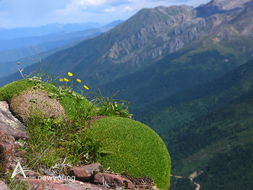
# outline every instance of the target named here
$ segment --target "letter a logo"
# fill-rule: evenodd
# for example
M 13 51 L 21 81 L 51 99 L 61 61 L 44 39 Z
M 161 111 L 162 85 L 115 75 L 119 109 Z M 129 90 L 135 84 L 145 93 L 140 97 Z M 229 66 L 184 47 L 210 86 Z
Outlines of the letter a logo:
M 14 178 L 16 175 L 21 174 L 22 174 L 25 179 L 26 177 L 26 176 L 22 167 L 20 163 L 21 162 L 18 162 L 12 174 L 11 178 Z

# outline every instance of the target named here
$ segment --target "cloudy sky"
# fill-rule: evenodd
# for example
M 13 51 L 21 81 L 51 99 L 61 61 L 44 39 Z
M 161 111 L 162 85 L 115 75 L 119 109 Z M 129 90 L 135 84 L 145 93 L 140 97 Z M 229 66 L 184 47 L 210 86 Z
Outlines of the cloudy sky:
M 43 25 L 53 23 L 77 23 L 86 22 L 107 23 L 119 19 L 126 19 L 135 13 L 142 8 L 148 8 L 157 6 L 162 5 L 168 6 L 173 5 L 185 4 L 195 6 L 208 2 L 210 0 L 0 0 L 0 27 L 7 27 L 34 26 Z

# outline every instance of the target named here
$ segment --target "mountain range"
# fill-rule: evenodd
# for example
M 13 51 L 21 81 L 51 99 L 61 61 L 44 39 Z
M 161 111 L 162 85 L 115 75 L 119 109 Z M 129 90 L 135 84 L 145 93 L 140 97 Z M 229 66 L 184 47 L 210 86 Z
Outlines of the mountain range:
M 86 40 L 71 48 L 59 52 L 45 59 L 40 63 L 31 67 L 27 71 L 35 70 L 36 68 L 41 67 L 50 72 L 56 74 L 62 74 L 68 71 L 72 71 L 79 75 L 92 85 L 98 85 L 107 83 L 141 70 L 156 63 L 162 59 L 166 62 L 166 57 L 180 50 L 186 49 L 182 56 L 181 62 L 187 61 L 199 51 L 217 50 L 221 53 L 229 56 L 223 60 L 223 65 L 231 64 L 238 67 L 239 63 L 247 61 L 253 56 L 252 41 L 252 28 L 253 22 L 250 16 L 252 13 L 252 1 L 233 1 L 238 8 L 227 9 L 223 11 L 223 7 L 218 5 L 221 0 L 214 0 L 208 4 L 195 8 L 186 6 L 159 7 L 152 9 L 144 9 L 123 23 L 109 31 L 92 39 Z M 182 65 L 179 59 L 178 64 L 171 64 L 168 59 L 168 64 L 170 67 Z M 204 15 L 203 12 L 212 10 L 212 6 L 214 10 L 212 14 Z M 225 67 L 220 72 L 227 72 L 227 68 L 231 68 L 231 66 Z M 204 67 L 201 63 L 200 67 Z
M 34 36 L 43 36 L 51 34 L 62 33 L 66 33 L 78 31 L 83 31 L 92 28 L 98 28 L 103 26 L 102 24 L 89 22 L 87 23 L 81 23 L 63 24 L 57 23 L 49 24 L 41 26 L 26 27 L 8 28 L 0 28 L 0 40 L 8 40 L 20 38 L 24 38 Z
M 99 88 L 103 95 L 109 96 L 118 92 L 117 97 L 131 102 L 131 110 L 134 114 L 135 119 L 140 120 L 151 126 L 165 141 L 171 154 L 173 167 L 173 174 L 187 177 L 194 172 L 201 174 L 195 177 L 196 182 L 204 189 L 211 190 L 251 190 L 252 185 L 252 147 L 253 73 L 253 11 L 253 0 L 213 0 L 208 3 L 195 8 L 188 6 L 157 7 L 150 9 L 143 9 L 131 18 L 108 31 L 91 39 L 85 40 L 74 46 L 55 53 L 39 62 L 24 69 L 28 73 L 40 68 L 57 76 L 62 75 L 70 71 L 84 80 L 87 85 L 93 90 Z M 193 187 L 186 187 L 179 183 L 177 179 L 172 179 L 172 190 L 189 189 Z M 0 86 L 19 78 L 17 73 L 0 80 Z M 190 180 L 184 184 L 190 184 L 194 186 Z
M 118 20 L 103 26 L 97 25 L 98 26 L 86 24 L 78 25 L 53 25 L 35 28 L 30 28 L 10 29 L 0 30 L 0 34 L 1 38 L 3 38 L 0 42 L 0 76 L 7 76 L 16 72 L 16 63 L 21 62 L 25 63 L 24 66 L 27 66 L 37 62 L 59 51 L 73 46 L 86 39 L 92 38 L 100 34 L 109 30 L 117 25 L 123 21 Z M 1 33 L 9 32 L 11 36 L 24 36 L 28 35 L 32 31 L 34 31 L 33 36 L 29 36 L 20 38 L 16 38 L 10 39 L 3 34 L 1 37 Z M 36 31 L 43 28 L 40 35 Z M 80 31 L 83 27 L 85 30 Z M 89 26 L 94 28 L 88 28 Z

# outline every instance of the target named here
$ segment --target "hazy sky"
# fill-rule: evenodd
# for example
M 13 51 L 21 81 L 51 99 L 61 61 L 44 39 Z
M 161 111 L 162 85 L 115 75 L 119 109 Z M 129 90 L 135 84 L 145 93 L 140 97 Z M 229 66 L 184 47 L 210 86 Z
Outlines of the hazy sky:
M 126 19 L 135 13 L 142 8 L 148 8 L 157 6 L 162 5 L 168 6 L 173 5 L 185 4 L 195 6 L 208 2 L 210 0 L 0 0 L 0 27 L 9 27 L 28 26 L 32 26 L 43 25 L 51 23 L 66 23 L 89 22 L 107 23 L 119 19 Z

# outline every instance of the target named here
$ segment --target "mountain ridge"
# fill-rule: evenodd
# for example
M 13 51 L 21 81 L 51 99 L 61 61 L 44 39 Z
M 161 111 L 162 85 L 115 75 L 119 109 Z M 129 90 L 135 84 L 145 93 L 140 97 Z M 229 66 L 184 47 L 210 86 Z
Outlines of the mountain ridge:
M 222 41 L 230 39 L 235 39 L 236 43 L 240 41 L 235 34 L 240 34 L 240 29 L 244 29 L 243 35 L 247 41 L 253 40 L 252 33 L 253 27 L 251 27 L 252 21 L 249 19 L 248 23 L 243 22 L 245 13 L 249 17 L 253 13 L 252 8 L 246 5 L 239 10 L 233 10 L 232 12 L 219 14 L 213 14 L 207 17 L 201 17 L 197 16 L 198 8 L 186 6 L 158 7 L 151 9 L 144 9 L 140 11 L 135 15 L 115 28 L 93 39 L 84 41 L 76 46 L 67 50 L 62 51 L 43 60 L 43 61 L 27 69 L 28 73 L 40 67 L 52 73 L 58 75 L 70 71 L 77 73 L 80 77 L 85 78 L 88 84 L 96 86 L 106 83 L 135 72 L 148 66 L 154 64 L 161 59 L 169 55 L 189 46 L 193 43 L 205 40 L 207 41 L 200 46 L 205 46 L 205 44 L 218 44 Z M 253 55 L 253 50 L 249 48 L 246 51 Z M 241 25 L 239 29 L 235 26 Z M 241 18 L 237 17 L 241 14 Z

